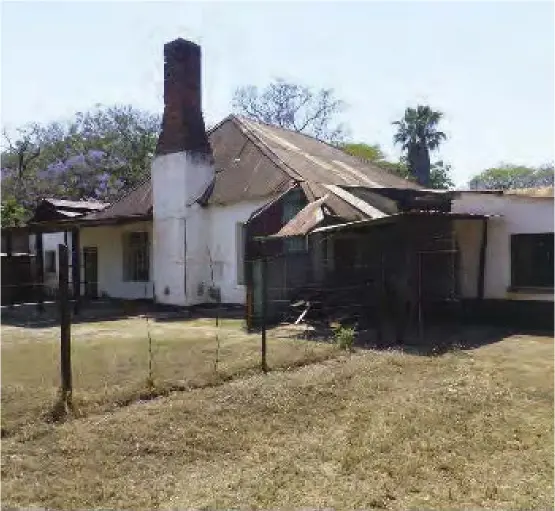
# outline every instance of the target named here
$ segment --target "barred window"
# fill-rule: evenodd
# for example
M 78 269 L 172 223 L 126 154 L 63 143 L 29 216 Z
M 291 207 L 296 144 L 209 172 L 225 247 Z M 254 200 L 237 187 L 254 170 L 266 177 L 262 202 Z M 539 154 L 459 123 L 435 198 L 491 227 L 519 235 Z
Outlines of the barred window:
M 129 282 L 145 282 L 149 281 L 149 241 L 147 232 L 127 232 L 123 234 L 123 280 Z

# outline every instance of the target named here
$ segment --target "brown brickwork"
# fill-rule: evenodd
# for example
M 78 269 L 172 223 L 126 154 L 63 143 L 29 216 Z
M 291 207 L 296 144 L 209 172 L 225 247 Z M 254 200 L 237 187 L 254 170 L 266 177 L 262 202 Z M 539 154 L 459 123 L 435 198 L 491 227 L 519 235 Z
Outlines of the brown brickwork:
M 164 45 L 164 56 L 165 60 L 164 71 L 164 110 L 161 133 L 158 142 L 156 151 L 158 155 L 184 151 L 190 151 L 204 155 L 211 155 L 211 149 L 207 136 L 202 112 L 201 95 L 201 50 L 199 46 L 183 39 L 177 39 Z

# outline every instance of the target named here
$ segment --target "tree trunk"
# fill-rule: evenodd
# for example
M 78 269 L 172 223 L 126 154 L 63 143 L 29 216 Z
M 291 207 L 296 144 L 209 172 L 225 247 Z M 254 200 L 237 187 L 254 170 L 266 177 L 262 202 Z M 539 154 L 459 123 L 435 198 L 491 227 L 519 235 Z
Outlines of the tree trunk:
M 425 145 L 417 144 L 410 147 L 408 153 L 409 166 L 411 174 L 421 186 L 428 187 L 430 182 L 430 173 L 431 163 L 428 149 Z

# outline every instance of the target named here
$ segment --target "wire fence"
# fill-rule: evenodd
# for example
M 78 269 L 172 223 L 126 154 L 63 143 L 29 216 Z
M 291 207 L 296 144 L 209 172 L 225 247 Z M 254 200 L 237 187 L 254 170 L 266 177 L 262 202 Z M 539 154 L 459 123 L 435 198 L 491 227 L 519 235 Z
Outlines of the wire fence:
M 193 310 L 161 306 L 152 300 L 153 286 L 145 284 L 143 296 L 136 300 L 101 299 L 86 295 L 76 298 L 69 282 L 63 283 L 63 275 L 71 275 L 70 266 L 64 272 L 61 265 L 59 286 L 46 293 L 46 283 L 39 281 L 24 283 L 33 290 L 31 303 L 3 303 L 2 320 L 3 333 L 2 354 L 3 388 L 2 397 L 3 419 L 2 431 L 4 435 L 16 434 L 28 427 L 45 421 L 60 420 L 69 414 L 86 415 L 183 390 L 214 385 L 241 376 L 246 376 L 264 371 L 286 369 L 326 359 L 337 354 L 337 348 L 324 337 L 315 342 L 315 337 L 307 335 L 306 327 L 274 325 L 265 329 L 264 358 L 261 331 L 247 328 L 244 306 L 230 307 L 216 302 Z M 62 362 L 68 359 L 64 350 L 69 350 L 70 384 L 67 390 L 67 369 Z M 98 283 L 81 282 L 80 290 L 99 289 Z M 69 336 L 69 344 L 64 347 L 64 330 Z

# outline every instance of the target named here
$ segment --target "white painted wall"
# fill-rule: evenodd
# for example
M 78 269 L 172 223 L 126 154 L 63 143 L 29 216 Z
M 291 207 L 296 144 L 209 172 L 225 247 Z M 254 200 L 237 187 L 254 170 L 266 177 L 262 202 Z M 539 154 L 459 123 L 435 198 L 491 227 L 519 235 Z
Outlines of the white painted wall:
M 461 213 L 476 213 L 501 216 L 488 219 L 488 234 L 485 271 L 485 298 L 527 300 L 542 300 L 553 301 L 553 295 L 516 292 L 509 292 L 511 273 L 510 238 L 511 234 L 554 232 L 554 203 L 552 198 L 503 195 L 504 196 L 474 193 L 464 193 L 453 201 L 453 211 Z M 463 297 L 475 297 L 477 292 L 476 286 L 481 235 L 481 222 L 465 221 L 457 221 L 456 228 L 461 251 L 461 264 L 466 270 L 462 283 Z
M 207 249 L 209 234 L 205 211 L 193 202 L 203 193 L 214 177 L 213 165 L 206 156 L 185 152 L 155 156 L 152 167 L 154 235 L 153 253 L 156 300 L 161 303 L 186 306 L 205 302 L 207 290 L 201 285 L 209 279 L 209 271 Z
M 238 269 L 236 227 L 238 223 L 245 223 L 253 213 L 271 199 L 257 201 L 247 201 L 225 206 L 213 206 L 202 208 L 196 205 L 188 209 L 189 217 L 187 224 L 187 245 L 193 247 L 187 254 L 187 293 L 192 294 L 193 298 L 185 299 L 185 305 L 210 302 L 209 291 L 210 285 L 220 289 L 222 303 L 244 304 L 246 300 L 246 290 L 244 285 L 237 283 Z M 133 299 L 152 298 L 157 274 L 162 274 L 158 282 L 177 274 L 176 268 L 160 267 L 155 266 L 154 245 L 151 244 L 150 268 L 152 281 L 148 283 L 123 282 L 123 253 L 122 240 L 124 231 L 149 231 L 149 240 L 153 239 L 153 222 L 143 222 L 116 227 L 90 227 L 81 230 L 81 247 L 92 246 L 97 247 L 98 257 L 99 295 L 105 294 L 114 298 Z M 167 229 L 183 224 L 179 222 L 162 223 L 166 235 L 173 236 Z M 164 259 L 164 264 L 182 264 L 182 251 L 173 261 L 168 258 Z M 200 221 L 190 222 L 191 215 L 200 216 Z M 156 285 L 157 300 L 163 294 Z M 166 299 L 163 303 L 182 305 L 182 303 L 170 302 Z M 174 237 L 178 237 L 180 233 L 174 233 Z M 158 241 L 166 242 L 158 237 Z M 172 287 L 178 287 L 173 282 Z
M 134 299 L 153 298 L 153 284 L 152 279 L 153 273 L 152 222 L 140 222 L 119 226 L 81 228 L 81 247 L 97 247 L 98 255 L 98 288 L 99 296 L 106 295 L 113 298 Z M 123 235 L 125 231 L 148 232 L 150 245 L 150 282 L 124 282 L 123 277 Z M 84 270 L 80 279 L 84 282 Z M 81 291 L 84 292 L 84 285 Z
M 210 227 L 210 255 L 213 261 L 214 275 L 214 285 L 220 289 L 222 303 L 242 304 L 246 303 L 246 287 L 237 283 L 238 268 L 237 263 L 237 244 L 236 227 L 238 223 L 244 223 L 248 220 L 252 213 L 271 200 L 271 197 L 265 200 L 253 201 L 247 201 L 225 206 L 211 206 L 206 208 L 207 222 Z M 205 264 L 209 263 L 208 259 Z

